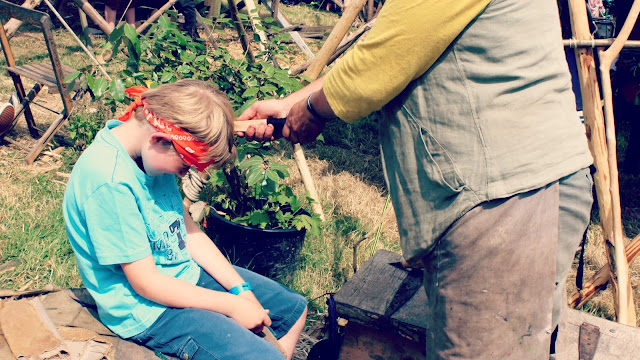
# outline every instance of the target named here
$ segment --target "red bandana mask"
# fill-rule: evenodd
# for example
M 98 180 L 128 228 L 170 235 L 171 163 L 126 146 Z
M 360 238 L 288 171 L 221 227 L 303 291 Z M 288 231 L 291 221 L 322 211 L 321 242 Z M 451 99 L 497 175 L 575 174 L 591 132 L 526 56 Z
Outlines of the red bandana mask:
M 144 115 L 147 120 L 154 128 L 163 133 L 170 135 L 173 145 L 176 150 L 187 164 L 196 167 L 198 171 L 202 171 L 214 162 L 214 160 L 203 161 L 209 147 L 208 145 L 196 139 L 188 132 L 166 120 L 157 117 L 146 108 L 146 104 L 141 98 L 141 94 L 149 89 L 143 86 L 135 86 L 127 89 L 125 91 L 129 97 L 133 97 L 134 101 L 130 104 L 125 113 L 119 120 L 126 121 L 130 119 L 133 114 L 135 109 L 141 106 L 143 107 Z

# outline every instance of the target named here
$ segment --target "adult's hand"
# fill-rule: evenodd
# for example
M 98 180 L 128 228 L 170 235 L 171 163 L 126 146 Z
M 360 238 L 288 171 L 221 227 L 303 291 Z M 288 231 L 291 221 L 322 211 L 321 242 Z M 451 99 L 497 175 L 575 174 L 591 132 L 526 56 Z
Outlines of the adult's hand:
M 282 131 L 283 136 L 294 144 L 297 143 L 304 144 L 314 141 L 323 130 L 325 126 L 325 122 L 314 118 L 307 109 L 306 100 L 303 100 L 293 105 L 287 117 L 286 123 Z
M 273 99 L 271 100 L 259 101 L 253 104 L 242 113 L 236 120 L 240 121 L 245 120 L 262 119 L 270 117 L 277 117 L 282 118 L 286 117 L 291 107 L 285 100 L 277 100 Z M 256 127 L 250 125 L 246 132 L 237 132 L 238 137 L 244 137 L 249 141 L 257 140 L 258 141 L 267 141 L 274 140 L 274 127 L 271 125 L 261 124 Z

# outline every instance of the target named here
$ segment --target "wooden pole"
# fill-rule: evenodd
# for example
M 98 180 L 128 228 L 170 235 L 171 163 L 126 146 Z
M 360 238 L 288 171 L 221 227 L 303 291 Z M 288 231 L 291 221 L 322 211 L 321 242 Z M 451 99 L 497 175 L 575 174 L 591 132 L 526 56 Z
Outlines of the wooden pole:
M 614 293 L 615 307 L 618 322 L 630 325 L 635 325 L 635 311 L 628 274 L 628 266 L 625 256 L 620 256 L 620 253 L 624 254 L 624 244 L 621 238 L 614 234 L 613 193 L 609 190 L 614 180 L 610 177 L 610 170 L 608 146 L 612 146 L 615 152 L 615 144 L 607 144 L 602 105 L 596 72 L 593 50 L 589 48 L 580 48 L 575 50 L 583 102 L 583 110 L 590 150 L 594 159 L 596 170 L 594 178 L 604 239 L 606 244 L 609 271 L 611 275 L 610 279 Z M 587 19 L 586 6 L 583 0 L 569 0 L 572 30 L 574 37 L 578 40 L 590 40 L 591 36 Z M 615 180 L 617 184 L 617 175 Z
M 85 14 L 97 25 L 106 35 L 110 35 L 112 31 L 111 27 L 108 24 L 100 14 L 91 5 L 87 0 L 73 0 Z
M 244 27 L 240 18 L 238 12 L 237 6 L 235 0 L 228 0 L 230 11 L 239 37 L 247 58 L 250 63 L 255 63 L 255 57 L 252 50 L 250 46 L 250 42 L 247 35 L 244 30 Z
M 289 32 L 292 39 L 298 46 L 303 52 L 307 56 L 312 59 L 316 57 L 306 44 L 300 34 L 296 32 Z M 275 19 L 284 27 L 288 27 L 292 25 L 282 12 L 282 11 L 278 9 Z M 271 0 L 263 0 L 263 3 L 268 9 L 272 10 L 272 4 Z
M 268 40 L 265 31 L 260 29 L 261 25 L 261 22 L 257 13 L 257 9 L 254 0 L 243 0 L 249 16 L 254 32 L 257 33 L 260 39 L 260 43 L 258 44 L 259 48 L 262 52 L 266 51 L 266 45 Z
M 148 19 L 139 26 L 136 29 L 136 33 L 140 34 L 151 24 L 161 16 L 164 12 L 165 11 L 175 4 L 176 0 L 169 0 L 168 2 L 159 9 L 154 12 Z
M 272 16 L 275 20 L 277 17 L 277 15 L 279 10 L 279 6 L 280 0 L 272 0 L 272 6 L 271 10 L 272 12 Z
M 332 63 L 334 61 L 352 45 L 367 31 L 375 24 L 375 18 L 370 21 L 364 25 L 359 28 L 351 34 L 344 38 L 343 40 L 331 56 L 329 60 L 327 65 Z M 313 59 L 300 66 L 290 70 L 289 73 L 290 75 L 294 76 L 306 71 L 313 62 Z
M 7 22 L 4 26 L 7 38 L 10 39 L 21 25 L 23 22 L 17 19 L 11 18 Z M 25 8 L 32 9 L 39 4 L 43 0 L 27 0 L 20 6 Z
M 211 45 L 215 50 L 218 46 L 214 39 L 213 32 L 209 25 L 204 22 L 202 16 L 198 13 L 200 12 L 196 11 L 196 20 L 199 26 L 202 28 L 205 35 L 205 41 Z
M 69 32 L 76 41 L 85 52 L 95 64 L 96 64 L 103 75 L 110 83 L 112 80 L 106 71 L 93 55 L 76 35 L 66 22 L 53 6 L 48 0 L 44 0 L 45 3 L 56 16 L 58 19 Z
M 322 71 L 329 61 L 330 58 L 342 40 L 360 11 L 364 6 L 367 0 L 353 0 L 344 10 L 340 19 L 333 29 L 326 41 L 318 53 L 314 62 L 307 70 L 304 74 L 313 80 L 317 79 Z
M 599 48 L 600 70 L 604 100 L 605 127 L 608 151 L 608 158 L 610 178 L 610 190 L 612 202 L 612 212 L 615 268 L 620 289 L 626 286 L 627 292 L 621 292 L 620 297 L 626 296 L 626 300 L 621 306 L 627 304 L 627 319 L 618 321 L 636 327 L 636 315 L 633 294 L 629 279 L 629 266 L 625 254 L 624 233 L 623 235 L 618 175 L 616 138 L 613 108 L 613 98 L 610 74 L 611 65 L 620 53 L 634 26 L 640 10 L 640 0 L 635 0 L 628 16 L 618 36 L 612 45 L 605 52 Z
M 210 20 L 214 18 L 218 18 L 220 16 L 221 10 L 221 6 L 222 0 L 211 0 L 211 4 L 209 10 L 209 11 L 206 17 Z

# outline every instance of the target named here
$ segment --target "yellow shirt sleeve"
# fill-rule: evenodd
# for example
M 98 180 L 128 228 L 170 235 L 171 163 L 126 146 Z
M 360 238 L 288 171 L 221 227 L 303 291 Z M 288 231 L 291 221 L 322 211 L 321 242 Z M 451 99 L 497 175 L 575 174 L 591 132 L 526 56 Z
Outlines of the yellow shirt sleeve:
M 367 38 L 354 46 L 328 73 L 322 85 L 330 106 L 340 118 L 348 122 L 353 122 L 379 109 L 399 94 L 410 82 L 425 73 L 458 35 L 486 7 L 490 0 L 425 0 L 419 1 L 397 0 L 387 0 Z

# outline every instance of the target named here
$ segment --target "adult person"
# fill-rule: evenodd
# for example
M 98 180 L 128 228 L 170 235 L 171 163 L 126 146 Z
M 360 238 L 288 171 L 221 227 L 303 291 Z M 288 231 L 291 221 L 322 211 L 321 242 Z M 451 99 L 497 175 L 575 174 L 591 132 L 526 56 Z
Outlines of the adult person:
M 115 29 L 116 23 L 117 13 L 121 3 L 121 0 L 107 0 L 103 3 L 105 4 L 104 11 L 105 20 L 108 24 L 111 29 Z M 128 3 L 127 8 L 125 12 L 125 19 L 127 23 L 135 28 L 136 15 L 135 14 L 136 0 L 133 0 Z
M 269 116 L 288 117 L 282 135 L 294 143 L 311 142 L 334 116 L 350 123 L 380 108 L 380 142 L 385 174 L 397 218 L 404 258 L 411 264 L 423 263 L 425 276 L 428 359 L 548 359 L 552 327 L 552 293 L 565 282 L 557 277 L 569 266 L 590 216 L 592 182 L 587 168 L 592 162 L 583 129 L 576 115 L 570 77 L 562 47 L 557 6 L 554 0 L 446 0 L 401 1 L 387 0 L 367 38 L 352 49 L 325 76 L 284 99 L 259 102 L 247 109 L 238 119 L 243 120 Z M 273 139 L 273 128 L 262 125 L 245 132 L 247 139 Z

